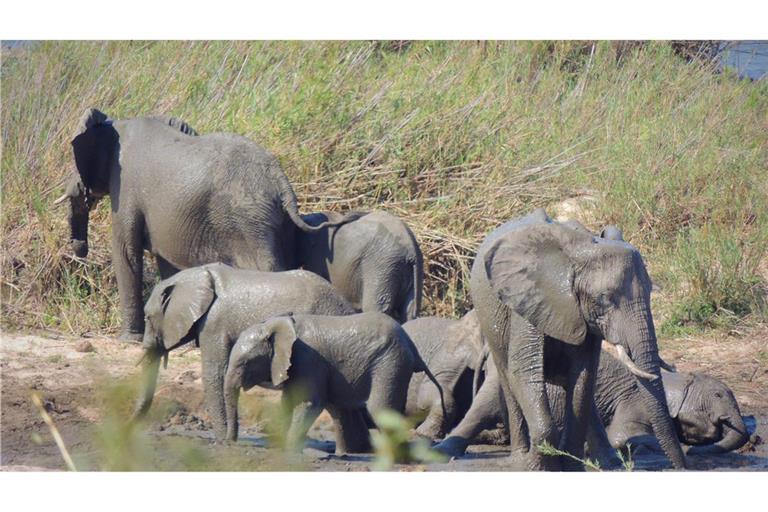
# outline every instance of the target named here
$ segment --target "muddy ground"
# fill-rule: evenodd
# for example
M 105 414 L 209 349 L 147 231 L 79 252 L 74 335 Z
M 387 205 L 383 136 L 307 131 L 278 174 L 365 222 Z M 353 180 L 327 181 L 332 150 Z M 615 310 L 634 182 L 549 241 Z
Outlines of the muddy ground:
M 334 445 L 329 416 L 324 413 L 310 431 L 310 443 L 302 456 L 288 460 L 277 450 L 268 448 L 262 413 L 279 398 L 276 392 L 259 389 L 245 397 L 240 441 L 236 444 L 214 442 L 202 403 L 199 350 L 192 348 L 173 352 L 166 370 L 162 370 L 153 411 L 144 428 L 127 432 L 123 420 L 129 409 L 141 347 L 107 338 L 72 338 L 49 333 L 34 335 L 2 334 L 2 372 L 0 462 L 3 470 L 64 470 L 63 458 L 30 395 L 37 393 L 58 429 L 79 470 L 121 469 L 128 470 L 288 470 L 367 471 L 375 467 L 373 457 L 365 455 L 339 457 L 332 455 Z M 760 326 L 726 337 L 704 337 L 661 341 L 662 355 L 683 371 L 703 371 L 719 378 L 733 388 L 745 416 L 753 416 L 758 437 L 768 441 L 768 326 Z M 443 463 L 400 465 L 395 468 L 402 471 L 496 471 L 508 469 L 505 447 L 483 445 L 471 447 L 466 457 Z M 739 453 L 704 457 L 689 457 L 693 470 L 768 470 L 768 444 L 746 445 Z M 669 468 L 665 458 L 650 454 L 634 454 L 636 470 Z

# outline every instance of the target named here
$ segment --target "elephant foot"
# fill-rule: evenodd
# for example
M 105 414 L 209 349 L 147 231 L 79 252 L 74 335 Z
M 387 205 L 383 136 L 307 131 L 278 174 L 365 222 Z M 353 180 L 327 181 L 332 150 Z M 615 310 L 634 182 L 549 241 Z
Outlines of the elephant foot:
M 469 441 L 459 436 L 453 436 L 445 439 L 441 442 L 435 445 L 433 449 L 438 452 L 450 457 L 460 457 L 464 455 L 469 444 Z
M 559 456 L 546 456 L 533 451 L 529 452 L 514 451 L 509 454 L 509 469 L 512 471 L 562 471 L 563 467 Z
M 124 342 L 141 342 L 143 339 L 143 332 L 136 332 L 128 330 L 122 332 L 117 339 Z

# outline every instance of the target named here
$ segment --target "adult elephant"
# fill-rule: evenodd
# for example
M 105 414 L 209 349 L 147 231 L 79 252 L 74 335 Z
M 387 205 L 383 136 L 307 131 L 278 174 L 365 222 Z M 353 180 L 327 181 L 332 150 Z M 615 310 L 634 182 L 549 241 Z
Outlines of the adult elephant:
M 157 259 L 161 277 L 167 278 L 178 270 L 214 262 L 266 271 L 278 271 L 295 268 L 295 226 L 306 231 L 320 230 L 328 225 L 309 226 L 300 218 L 295 194 L 276 158 L 260 146 L 242 136 L 221 133 L 196 136 L 186 123 L 153 118 L 111 120 L 97 109 L 91 108 L 84 113 L 72 143 L 77 170 L 60 201 L 70 198 L 70 222 L 72 242 L 76 255 L 85 257 L 88 250 L 87 228 L 89 211 L 99 198 L 109 194 L 111 199 L 113 239 L 112 252 L 119 292 L 123 325 L 122 339 L 141 339 L 143 331 L 142 294 L 143 251 L 148 249 Z M 352 215 L 339 220 L 340 224 L 357 217 Z
M 639 251 L 626 242 L 603 239 L 552 221 L 542 209 L 503 225 L 491 233 L 480 246 L 471 271 L 471 294 L 483 333 L 495 361 L 506 404 L 513 460 L 526 469 L 556 469 L 581 467 L 566 460 L 543 456 L 538 448 L 546 442 L 578 457 L 583 456 L 589 418 L 593 411 L 594 387 L 602 339 L 615 344 L 624 361 L 641 380 L 641 400 L 652 414 L 653 426 L 663 450 L 676 468 L 685 468 L 685 459 L 666 405 L 664 388 L 661 380 L 658 349 L 650 305 L 651 282 Z M 565 428 L 559 437 L 545 387 L 548 381 L 561 386 L 566 392 Z

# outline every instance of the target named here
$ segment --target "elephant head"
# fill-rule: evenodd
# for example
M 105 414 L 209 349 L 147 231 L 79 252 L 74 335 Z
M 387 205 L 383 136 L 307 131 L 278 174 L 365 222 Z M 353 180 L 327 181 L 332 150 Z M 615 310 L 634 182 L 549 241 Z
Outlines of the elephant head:
M 71 144 L 77 170 L 69 178 L 64 194 L 54 201 L 54 206 L 63 203 L 66 199 L 70 199 L 70 208 L 69 219 L 72 249 L 77 257 L 86 257 L 88 253 L 88 230 L 89 212 L 100 199 L 110 193 L 110 181 L 113 170 L 117 165 L 119 148 L 119 136 L 108 116 L 95 108 L 90 108 L 85 111 L 80 120 Z M 179 119 L 170 117 L 153 117 L 152 119 L 190 136 L 194 136 L 198 133 L 185 122 Z
M 660 360 L 650 304 L 651 282 L 639 251 L 626 242 L 603 239 L 559 223 L 547 221 L 523 223 L 494 239 L 483 255 L 486 275 L 491 288 L 501 302 L 545 335 L 571 345 L 582 345 L 588 335 L 607 340 L 616 346 L 622 360 L 638 378 L 647 409 L 652 412 L 653 428 L 665 452 L 676 467 L 685 467 L 685 462 L 666 403 L 664 388 L 660 377 Z
M 64 194 L 54 201 L 54 205 L 59 205 L 69 198 L 70 202 L 70 208 L 68 216 L 68 221 L 70 228 L 70 244 L 75 256 L 82 258 L 88 257 L 88 230 L 89 214 L 91 209 L 98 199 L 93 196 L 88 194 L 85 186 L 78 174 L 73 173 L 68 180 Z
M 680 439 L 686 444 L 691 445 L 688 454 L 716 454 L 736 450 L 748 442 L 749 436 L 734 395 L 724 383 L 712 377 L 698 373 L 691 374 L 662 372 L 662 376 L 665 386 L 670 414 L 675 421 Z
M 158 375 L 160 360 L 172 349 L 196 338 L 198 323 L 211 307 L 215 298 L 213 277 L 205 267 L 200 267 L 181 272 L 157 284 L 153 290 L 145 306 L 145 330 L 143 340 L 144 349 L 142 391 L 135 409 L 134 418 L 142 416 L 149 408 L 152 402 Z
M 260 383 L 268 383 L 275 388 L 279 388 L 287 381 L 294 343 L 297 339 L 296 327 L 293 318 L 288 316 L 274 318 L 254 326 L 241 333 L 230 354 L 224 387 L 225 407 L 227 419 L 227 440 L 237 440 L 238 428 L 237 410 L 240 388 L 247 388 Z

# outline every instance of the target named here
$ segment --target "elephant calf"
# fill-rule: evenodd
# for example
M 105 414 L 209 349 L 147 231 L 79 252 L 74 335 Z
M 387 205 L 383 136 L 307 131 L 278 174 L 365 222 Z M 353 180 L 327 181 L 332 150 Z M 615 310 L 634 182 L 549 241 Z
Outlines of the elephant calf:
M 730 388 L 716 378 L 700 373 L 676 373 L 662 370 L 661 374 L 666 394 L 668 408 L 675 425 L 679 440 L 690 447 L 687 454 L 706 454 L 723 453 L 738 449 L 748 441 L 749 437 L 736 400 Z M 601 356 L 595 395 L 595 401 L 611 445 L 615 448 L 620 448 L 631 442 L 632 446 L 645 445 L 656 448 L 650 415 L 639 398 L 636 380 L 622 364 L 604 350 Z
M 367 452 L 371 449 L 368 428 L 370 417 L 367 413 L 387 408 L 403 413 L 410 379 L 414 372 L 425 372 L 439 389 L 438 384 L 423 362 L 407 334 L 394 320 L 380 313 L 363 313 L 350 316 L 330 316 L 302 315 L 277 317 L 251 327 L 240 335 L 232 350 L 225 379 L 225 399 L 227 419 L 227 439 L 236 440 L 238 432 L 237 414 L 239 389 L 262 385 L 285 390 L 283 400 L 302 396 L 300 403 L 294 407 L 292 420 L 287 435 L 288 447 L 301 447 L 311 425 L 324 408 L 332 415 L 336 432 L 336 453 Z
M 444 397 L 444 413 L 438 392 L 422 376 L 416 375 L 410 382 L 406 412 L 411 416 L 427 413 L 426 417 L 417 430 L 420 435 L 433 439 L 442 437 L 463 417 L 471 405 L 473 383 L 476 374 L 483 362 L 484 348 L 476 314 L 472 310 L 459 320 L 436 317 L 422 317 L 405 323 L 403 327 L 416 346 L 421 356 L 435 375 L 442 389 Z
M 376 311 L 384 313 L 401 323 L 418 317 L 422 296 L 423 270 L 423 256 L 414 235 L 404 222 L 391 214 L 381 211 L 374 211 L 364 214 L 357 220 L 338 226 L 332 225 L 314 232 L 297 231 L 300 266 L 321 276 L 332 283 L 351 304 L 361 311 Z M 307 225 L 316 226 L 326 222 L 335 223 L 343 218 L 338 214 L 331 212 L 302 215 Z
M 151 405 L 158 375 L 160 359 L 173 349 L 191 341 L 197 341 L 201 349 L 202 375 L 206 406 L 217 437 L 222 439 L 226 432 L 223 391 L 224 377 L 232 346 L 242 332 L 255 323 L 275 316 L 296 313 L 339 315 L 354 314 L 355 310 L 329 283 L 313 273 L 300 270 L 281 272 L 266 272 L 234 268 L 224 264 L 209 264 L 182 271 L 156 285 L 145 306 L 146 324 L 143 342 L 145 351 L 143 390 L 136 406 L 136 417 L 143 415 Z

